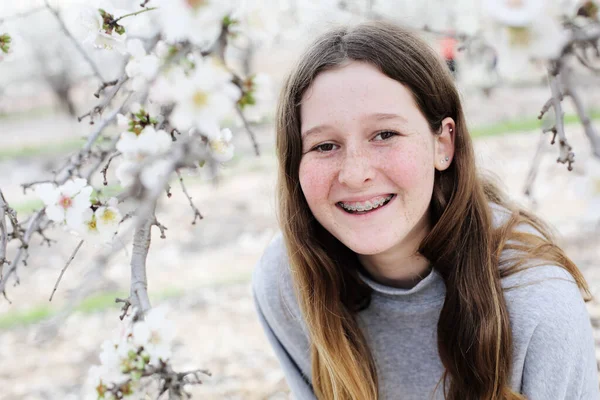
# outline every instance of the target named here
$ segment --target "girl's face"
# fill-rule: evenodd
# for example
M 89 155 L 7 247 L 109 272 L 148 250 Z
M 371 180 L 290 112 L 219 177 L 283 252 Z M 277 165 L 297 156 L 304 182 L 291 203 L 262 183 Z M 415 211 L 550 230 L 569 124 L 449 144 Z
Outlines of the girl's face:
M 444 141 L 455 124 L 449 117 L 441 123 L 446 135 L 434 136 L 425 118 L 415 104 L 410 91 L 405 86 L 381 73 L 377 68 L 367 63 L 352 61 L 345 66 L 320 73 L 303 96 L 301 107 L 302 157 L 299 170 L 301 188 L 312 213 L 320 224 L 355 253 L 366 255 L 394 252 L 421 241 L 429 230 L 428 209 L 432 195 L 435 169 L 445 169 L 452 158 L 452 141 Z M 442 161 L 447 155 L 450 161 Z

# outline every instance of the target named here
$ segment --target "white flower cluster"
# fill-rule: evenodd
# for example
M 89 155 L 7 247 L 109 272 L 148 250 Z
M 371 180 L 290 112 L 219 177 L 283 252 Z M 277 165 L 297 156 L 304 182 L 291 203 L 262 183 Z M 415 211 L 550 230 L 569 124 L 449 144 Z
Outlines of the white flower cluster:
M 159 120 L 149 114 L 155 115 L 158 113 L 149 106 L 149 112 L 137 102 L 131 105 L 129 117 L 122 115 L 118 115 L 119 127 L 127 126 L 128 130 L 120 134 L 120 138 L 116 146 L 123 156 L 123 160 L 116 171 L 117 178 L 123 187 L 127 187 L 134 183 L 138 173 L 142 184 L 148 188 L 153 188 L 159 177 L 168 172 L 166 161 L 161 159 L 156 160 L 148 166 L 140 170 L 142 164 L 147 158 L 164 154 L 169 150 L 172 144 L 171 136 L 165 131 L 154 129 Z
M 60 186 L 50 183 L 43 183 L 35 186 L 35 192 L 45 205 L 45 213 L 50 220 L 67 227 L 79 234 L 84 238 L 93 242 L 110 243 L 117 231 L 121 218 L 117 205 L 117 199 L 112 198 L 104 205 L 98 203 L 92 204 L 91 197 L 93 189 L 85 179 L 78 178 L 68 181 Z
M 107 400 L 128 397 L 140 389 L 142 379 L 151 374 L 153 368 L 161 367 L 161 363 L 168 363 L 172 353 L 172 342 L 175 336 L 175 327 L 166 317 L 166 310 L 163 306 L 151 310 L 146 314 L 145 319 L 132 323 L 130 319 L 124 321 L 115 338 L 106 340 L 102 343 L 100 356 L 100 365 L 95 365 L 91 367 L 88 373 L 86 388 L 86 399 L 103 399 Z M 115 397 L 117 393 L 120 397 Z

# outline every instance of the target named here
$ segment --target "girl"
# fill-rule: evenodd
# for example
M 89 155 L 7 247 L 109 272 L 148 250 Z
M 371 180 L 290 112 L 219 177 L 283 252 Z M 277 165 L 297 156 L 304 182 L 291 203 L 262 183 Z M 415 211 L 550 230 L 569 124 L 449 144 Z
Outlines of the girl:
M 592 327 L 583 301 L 592 298 L 581 272 L 551 238 L 549 230 L 538 218 L 509 202 L 494 183 L 478 174 L 472 143 L 452 76 L 436 53 L 413 33 L 386 23 L 378 22 L 329 31 L 310 46 L 288 78 L 281 95 L 277 118 L 277 151 L 279 162 L 279 215 L 282 234 L 271 243 L 253 273 L 253 293 L 259 317 L 296 399 L 355 400 L 392 399 L 544 399 L 600 399 Z

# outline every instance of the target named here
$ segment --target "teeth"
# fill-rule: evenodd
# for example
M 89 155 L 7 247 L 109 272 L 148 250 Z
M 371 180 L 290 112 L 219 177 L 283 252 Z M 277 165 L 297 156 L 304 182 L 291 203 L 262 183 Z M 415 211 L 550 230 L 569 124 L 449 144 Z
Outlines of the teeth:
M 347 204 L 340 202 L 341 207 L 349 211 L 355 211 L 359 212 L 372 210 L 377 208 L 381 206 L 391 199 L 394 195 L 389 195 L 389 196 L 371 201 L 366 201 L 365 203 L 361 203 Z

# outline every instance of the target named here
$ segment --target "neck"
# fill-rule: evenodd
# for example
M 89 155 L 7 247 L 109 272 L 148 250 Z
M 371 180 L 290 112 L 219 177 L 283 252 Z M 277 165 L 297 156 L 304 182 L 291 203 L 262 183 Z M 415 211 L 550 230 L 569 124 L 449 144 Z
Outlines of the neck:
M 411 233 L 404 240 L 396 246 L 381 253 L 370 255 L 358 255 L 359 260 L 372 279 L 384 285 L 399 288 L 409 289 L 415 286 L 431 272 L 432 268 L 429 261 L 417 251 L 421 242 L 430 230 L 430 225 L 427 216 L 424 217 Z
M 432 268 L 428 260 L 424 257 L 418 254 L 414 254 L 404 258 L 393 258 L 393 260 L 385 259 L 387 257 L 382 255 L 372 256 L 365 256 L 359 255 L 359 260 L 372 279 L 384 285 L 398 288 L 409 289 L 416 285 L 429 274 Z

